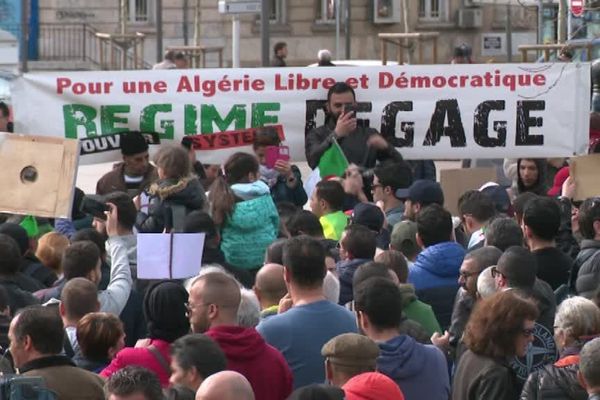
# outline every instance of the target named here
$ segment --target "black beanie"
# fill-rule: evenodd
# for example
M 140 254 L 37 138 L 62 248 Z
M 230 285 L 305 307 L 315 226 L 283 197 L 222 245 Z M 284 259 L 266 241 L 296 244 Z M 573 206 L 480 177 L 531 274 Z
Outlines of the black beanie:
M 190 332 L 190 326 L 187 314 L 186 304 L 188 301 L 188 294 L 184 287 L 179 283 L 174 281 L 161 281 L 153 284 L 147 289 L 144 299 L 143 310 L 147 323 L 149 337 L 153 339 L 161 339 L 170 343 Z
M 0 233 L 5 234 L 13 238 L 18 244 L 21 255 L 23 257 L 29 248 L 29 240 L 26 229 L 17 224 L 8 222 L 0 225 Z
M 122 154 L 128 156 L 138 154 L 147 151 L 149 147 L 147 142 L 143 135 L 139 132 L 135 131 L 131 131 L 120 134 L 120 145 Z

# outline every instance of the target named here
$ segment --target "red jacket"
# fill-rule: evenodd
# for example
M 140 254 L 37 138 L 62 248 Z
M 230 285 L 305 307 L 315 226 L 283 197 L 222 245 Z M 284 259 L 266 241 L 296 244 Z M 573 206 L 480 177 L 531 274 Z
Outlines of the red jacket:
M 119 370 L 130 365 L 134 365 L 143 367 L 155 373 L 159 379 L 163 388 L 169 387 L 170 371 L 166 370 L 152 353 L 146 348 L 123 348 L 116 356 L 106 368 L 100 372 L 100 376 L 107 378 Z M 171 360 L 170 351 L 170 343 L 159 339 L 151 339 L 150 341 L 164 357 L 166 362 L 170 365 Z
M 291 394 L 293 387 L 293 379 L 290 368 L 280 352 L 266 343 L 254 328 L 247 328 L 236 326 L 218 326 L 208 330 L 205 334 L 217 342 L 225 353 L 228 363 L 227 368 L 240 373 L 246 377 L 251 384 L 257 400 L 285 400 Z

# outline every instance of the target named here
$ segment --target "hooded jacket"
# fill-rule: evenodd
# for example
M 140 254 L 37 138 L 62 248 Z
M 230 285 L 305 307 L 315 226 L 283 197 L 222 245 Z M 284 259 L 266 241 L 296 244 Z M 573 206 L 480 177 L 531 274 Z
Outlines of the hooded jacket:
M 465 255 L 465 249 L 457 243 L 448 241 L 436 244 L 428 247 L 418 255 L 416 261 L 409 270 L 408 281 L 414 285 L 418 298 L 431 306 L 441 327 L 445 328 L 450 325 L 453 303 L 458 287 L 459 270 Z
M 442 332 L 431 306 L 420 301 L 417 297 L 413 285 L 407 284 L 400 284 L 399 287 L 402 297 L 402 309 L 403 313 L 407 318 L 420 324 L 430 337 L 435 332 Z
M 577 378 L 577 374 L 578 368 L 576 364 L 562 367 L 558 367 L 554 365 L 547 365 L 532 373 L 525 384 L 520 399 L 523 400 L 587 400 L 587 393 L 580 385 Z
M 257 399 L 264 400 L 285 400 L 292 393 L 293 380 L 291 371 L 286 361 L 281 353 L 266 342 L 255 329 L 236 326 L 217 326 L 209 329 L 205 334 L 215 340 L 224 352 L 227 359 L 227 369 L 235 371 L 245 376 L 250 383 Z
M 436 400 L 447 400 L 450 395 L 450 385 L 446 360 L 442 352 L 434 346 L 417 343 L 412 337 L 401 335 L 383 343 L 378 343 L 380 350 L 380 355 L 377 360 L 377 370 L 395 381 L 401 389 L 406 400 L 417 400 L 421 399 Z
M 228 263 L 235 267 L 245 269 L 255 269 L 262 266 L 266 249 L 277 237 L 279 230 L 279 218 L 277 210 L 271 196 L 269 187 L 263 181 L 256 181 L 252 183 L 231 185 L 231 188 L 235 195 L 242 200 L 235 204 L 233 211 L 223 224 L 221 232 L 221 248 Z
M 344 305 L 353 300 L 353 278 L 355 273 L 359 266 L 373 260 L 371 259 L 355 259 L 351 260 L 340 261 L 336 265 L 336 270 L 340 284 L 339 304 Z
M 194 176 L 189 176 L 179 180 L 169 179 L 164 179 L 152 184 L 148 191 L 149 197 L 149 202 L 148 213 L 139 210 L 136 220 L 136 227 L 140 233 L 162 233 L 167 226 L 177 229 L 183 225 L 182 218 L 178 218 L 178 213 L 174 211 L 177 207 L 181 207 L 185 214 L 195 210 L 200 210 L 207 204 L 205 192 L 199 180 Z
M 111 363 L 102 370 L 99 375 L 107 379 L 119 370 L 131 365 L 141 366 L 153 372 L 158 378 L 163 388 L 169 387 L 169 380 L 171 371 L 167 369 L 147 347 L 125 347 L 117 353 L 117 355 L 111 361 Z M 156 349 L 163 357 L 168 365 L 171 361 L 171 356 L 170 352 L 171 346 L 169 342 L 159 339 L 150 339 L 148 346 L 153 345 Z

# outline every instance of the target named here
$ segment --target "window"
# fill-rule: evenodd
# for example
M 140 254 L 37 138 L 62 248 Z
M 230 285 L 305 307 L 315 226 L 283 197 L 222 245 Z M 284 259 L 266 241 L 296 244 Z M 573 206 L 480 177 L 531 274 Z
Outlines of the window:
M 273 24 L 285 24 L 286 20 L 285 0 L 270 0 L 270 22 Z
M 317 22 L 324 23 L 334 23 L 336 19 L 336 3 L 340 0 L 319 0 L 317 3 Z
M 447 0 L 419 0 L 419 11 L 418 15 L 420 20 L 429 21 L 438 21 L 445 20 L 447 15 L 447 9 L 448 4 Z
M 146 23 L 151 22 L 151 18 L 152 10 L 153 0 L 128 0 L 128 16 L 129 22 L 136 23 Z

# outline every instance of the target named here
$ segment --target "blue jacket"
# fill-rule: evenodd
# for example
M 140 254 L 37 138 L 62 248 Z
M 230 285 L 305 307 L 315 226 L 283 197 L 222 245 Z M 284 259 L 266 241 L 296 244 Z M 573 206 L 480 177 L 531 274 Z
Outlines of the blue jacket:
M 353 300 L 353 280 L 354 274 L 360 265 L 372 261 L 372 259 L 354 259 L 347 261 L 339 261 L 336 265 L 336 270 L 340 284 L 339 304 L 344 305 Z
M 428 247 L 419 254 L 414 264 L 409 270 L 408 283 L 412 283 L 417 291 L 436 287 L 453 285 L 458 287 L 459 270 L 464 258 L 465 252 L 464 248 L 455 242 L 444 242 Z
M 446 329 L 450 324 L 454 299 L 459 286 L 458 284 L 459 270 L 465 255 L 465 249 L 456 242 L 444 242 L 429 247 L 419 254 L 413 266 L 409 268 L 408 282 L 414 284 L 418 299 L 431 306 L 442 329 Z
M 274 203 L 271 197 L 269 187 L 260 180 L 250 184 L 233 184 L 232 189 L 236 195 L 244 200 L 235 204 L 233 212 L 223 225 L 221 233 L 222 237 L 221 248 L 228 263 L 235 267 L 245 269 L 252 269 L 259 268 L 263 263 L 266 248 L 276 239 L 279 229 L 279 217 Z
M 396 382 L 401 389 L 406 400 L 447 400 L 450 396 L 450 385 L 446 360 L 442 352 L 434 346 L 420 344 L 408 335 L 400 335 L 384 343 L 378 343 L 380 350 L 380 355 L 377 360 L 377 371 L 384 374 Z

